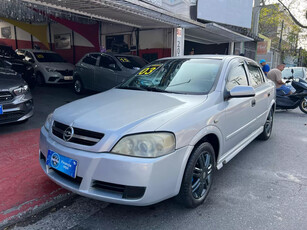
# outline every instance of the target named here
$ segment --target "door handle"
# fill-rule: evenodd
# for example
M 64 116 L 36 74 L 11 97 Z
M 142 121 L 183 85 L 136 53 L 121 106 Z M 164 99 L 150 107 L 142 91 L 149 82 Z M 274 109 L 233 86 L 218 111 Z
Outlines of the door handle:
M 270 95 L 272 94 L 268 93 L 268 97 L 270 97 Z
M 254 107 L 256 104 L 256 100 L 254 98 L 251 102 L 251 106 Z

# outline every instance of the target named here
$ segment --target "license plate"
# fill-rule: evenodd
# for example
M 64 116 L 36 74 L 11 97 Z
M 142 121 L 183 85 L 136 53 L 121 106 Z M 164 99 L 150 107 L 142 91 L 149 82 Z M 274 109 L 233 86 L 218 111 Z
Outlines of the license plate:
M 64 76 L 64 80 L 73 80 L 73 76 Z
M 76 178 L 77 166 L 77 161 L 62 155 L 55 152 L 51 150 L 48 150 L 48 152 L 46 164 L 51 167 L 57 170 L 74 178 Z
M 4 106 L 0 105 L 0 115 L 3 114 L 3 107 Z

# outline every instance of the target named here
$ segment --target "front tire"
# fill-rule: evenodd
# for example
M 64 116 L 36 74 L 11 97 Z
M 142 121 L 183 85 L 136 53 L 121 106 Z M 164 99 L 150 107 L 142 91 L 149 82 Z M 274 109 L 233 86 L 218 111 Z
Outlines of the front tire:
M 183 178 L 180 191 L 177 197 L 178 201 L 188 208 L 194 208 L 202 204 L 205 200 L 210 190 L 213 180 L 213 176 L 215 168 L 215 157 L 214 150 L 211 144 L 207 142 L 204 142 L 197 147 L 192 153 L 188 161 Z
M 81 82 L 80 78 L 76 78 L 74 81 L 73 88 L 74 86 L 74 92 L 79 95 L 83 94 L 85 91 L 82 81 Z
M 272 131 L 273 124 L 274 112 L 273 108 L 272 107 L 268 115 L 268 116 L 264 125 L 264 129 L 262 133 L 258 136 L 258 139 L 263 140 L 268 140 L 270 138 Z
M 300 109 L 303 113 L 307 114 L 307 98 L 305 98 L 300 102 L 299 107 Z

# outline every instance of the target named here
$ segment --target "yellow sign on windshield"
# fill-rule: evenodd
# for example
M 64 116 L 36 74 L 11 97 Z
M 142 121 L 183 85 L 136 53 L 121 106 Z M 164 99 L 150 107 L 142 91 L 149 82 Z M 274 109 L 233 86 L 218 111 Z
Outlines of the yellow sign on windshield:
M 39 54 L 38 53 L 37 58 L 42 59 L 45 57 L 41 54 Z
M 144 69 L 137 74 L 139 75 L 149 75 L 151 74 L 161 66 L 161 64 L 155 64 L 157 65 L 152 65 Z
M 121 60 L 119 61 L 125 63 L 130 62 L 129 59 L 128 59 L 124 57 L 120 57 L 117 59 Z

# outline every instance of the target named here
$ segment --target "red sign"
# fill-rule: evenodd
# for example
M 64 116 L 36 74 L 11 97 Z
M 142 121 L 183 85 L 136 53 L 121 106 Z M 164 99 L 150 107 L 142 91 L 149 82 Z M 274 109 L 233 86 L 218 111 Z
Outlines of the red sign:
M 262 41 L 264 42 L 258 42 L 257 45 L 257 54 L 262 55 L 268 54 L 267 53 L 268 42 L 266 41 Z

